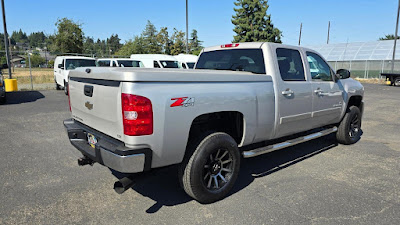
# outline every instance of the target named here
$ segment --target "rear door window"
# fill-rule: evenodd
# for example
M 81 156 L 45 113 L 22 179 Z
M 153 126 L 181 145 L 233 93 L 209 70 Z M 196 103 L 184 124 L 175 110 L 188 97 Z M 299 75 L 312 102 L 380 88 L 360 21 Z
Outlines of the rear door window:
M 158 62 L 157 61 L 153 61 L 154 68 L 161 68 Z
M 219 50 L 215 51 L 205 52 L 201 54 L 198 61 L 196 65 L 196 69 L 206 69 L 225 70 L 242 71 L 246 71 L 259 74 L 265 74 L 265 67 L 263 53 L 261 49 L 231 49 L 229 50 Z
M 305 81 L 305 77 L 304 68 L 302 61 L 302 59 L 299 50 L 281 48 L 277 48 L 276 51 L 279 68 L 282 80 L 287 81 Z
M 163 68 L 179 68 L 178 63 L 177 61 L 161 60 L 160 61 L 161 65 L 162 63 Z
M 100 60 L 98 61 L 97 62 L 97 66 L 100 67 L 110 67 L 110 61 L 108 60 Z
M 67 68 L 67 70 L 72 70 L 79 67 L 92 67 L 96 66 L 96 62 L 95 60 L 87 59 L 66 59 L 65 63 Z

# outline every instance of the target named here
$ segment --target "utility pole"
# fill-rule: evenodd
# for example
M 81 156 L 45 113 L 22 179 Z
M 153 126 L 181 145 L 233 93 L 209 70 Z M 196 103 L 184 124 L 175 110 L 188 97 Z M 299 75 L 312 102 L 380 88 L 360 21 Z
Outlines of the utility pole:
M 5 8 L 4 4 L 4 0 L 1 0 L 2 10 L 3 21 L 4 33 L 4 38 L 6 54 L 7 62 L 8 65 L 9 79 L 12 79 L 11 67 L 10 60 L 10 55 L 8 45 L 8 36 L 6 24 Z
M 327 40 L 327 44 L 329 44 L 330 28 L 330 20 L 328 23 L 328 29 Z
M 188 45 L 188 0 L 186 0 L 186 54 L 190 53 L 189 52 Z
M 12 60 L 13 57 L 12 52 L 11 40 L 10 37 L 8 37 L 9 45 L 10 56 L 11 60 L 11 64 L 10 64 L 12 68 L 12 72 L 14 72 L 14 66 Z
M 302 22 L 300 25 L 299 39 L 298 45 L 300 46 L 301 45 L 301 41 L 302 27 Z
M 399 0 L 398 7 L 397 17 L 395 33 L 394 45 L 393 50 L 392 63 L 391 68 L 391 72 L 394 73 L 394 66 L 395 60 L 396 44 L 398 36 L 398 27 L 399 21 L 400 5 L 400 0 Z

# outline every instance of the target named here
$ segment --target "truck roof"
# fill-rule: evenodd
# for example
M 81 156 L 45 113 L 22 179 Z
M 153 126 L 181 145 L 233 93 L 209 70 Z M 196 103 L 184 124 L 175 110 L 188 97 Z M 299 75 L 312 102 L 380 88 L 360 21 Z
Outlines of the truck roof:
M 174 57 L 170 55 L 160 54 L 133 54 L 129 57 L 132 59 L 144 59 L 161 60 L 169 60 L 176 61 L 178 60 Z
M 178 55 L 173 56 L 179 61 L 182 62 L 197 62 L 198 57 L 197 55 L 187 54 L 180 54 Z
M 229 49 L 256 49 L 260 48 L 264 45 L 275 46 L 277 46 L 285 48 L 285 47 L 303 49 L 310 50 L 312 49 L 302 47 L 300 46 L 287 45 L 278 43 L 266 42 L 240 42 L 242 43 L 237 43 L 227 44 L 215 46 L 208 47 L 203 49 L 202 52 L 204 52 Z
M 96 60 L 133 60 L 135 59 L 127 58 L 99 58 Z
M 82 56 L 57 56 L 56 58 L 71 59 L 90 59 L 95 60 L 95 58 Z

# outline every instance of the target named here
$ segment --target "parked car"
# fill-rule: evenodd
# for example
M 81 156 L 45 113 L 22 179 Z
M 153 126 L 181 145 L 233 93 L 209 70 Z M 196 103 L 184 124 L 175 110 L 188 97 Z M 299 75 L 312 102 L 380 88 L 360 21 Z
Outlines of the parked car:
M 178 62 L 176 58 L 172 56 L 168 55 L 158 54 L 133 54 L 129 57 L 132 59 L 141 61 L 146 68 L 179 68 Z
M 4 77 L 2 71 L 2 69 L 4 69 L 8 68 L 8 65 L 6 64 L 4 64 L 0 66 L 0 104 L 1 104 L 5 103 L 7 99 L 6 96 L 5 86 Z
M 170 70 L 123 68 L 95 68 L 90 71 L 79 69 L 70 72 L 70 105 L 72 118 L 64 121 L 70 142 L 84 155 L 79 161 L 80 165 L 99 163 L 114 170 L 124 173 L 140 173 L 172 165 L 179 164 L 179 178 L 185 192 L 198 201 L 204 203 L 214 202 L 225 197 L 231 190 L 239 173 L 241 158 L 253 157 L 334 133 L 339 143 L 346 144 L 354 144 L 360 139 L 364 89 L 359 82 L 350 78 L 350 72 L 342 69 L 335 72 L 318 52 L 307 48 L 271 43 L 237 43 L 205 48 L 201 53 L 194 70 Z M 129 188 L 129 183 L 126 179 L 116 183 L 116 187 Z M 311 74 L 309 62 L 312 58 L 317 72 Z
M 144 67 L 143 63 L 141 61 L 137 60 L 133 60 L 129 58 L 100 58 L 102 59 L 97 59 L 96 66 L 101 67 Z
M 174 56 L 178 61 L 179 67 L 183 68 L 184 69 L 193 69 L 195 65 L 196 61 L 197 63 L 198 56 L 190 54 L 181 54 Z
M 80 67 L 92 67 L 96 66 L 96 61 L 94 58 L 78 56 L 58 56 L 55 58 L 54 65 L 54 78 L 57 91 L 58 90 L 64 89 L 65 94 L 68 94 L 68 79 L 70 71 Z

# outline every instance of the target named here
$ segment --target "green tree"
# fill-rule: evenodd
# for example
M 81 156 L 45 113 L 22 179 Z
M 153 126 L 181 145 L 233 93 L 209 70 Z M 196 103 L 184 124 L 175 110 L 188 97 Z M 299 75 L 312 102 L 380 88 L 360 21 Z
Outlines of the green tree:
M 83 49 L 83 53 L 86 54 L 90 54 L 92 55 L 96 53 L 95 45 L 94 40 L 94 38 L 92 37 L 86 37 L 84 38 Z
M 23 33 L 21 29 L 18 31 L 13 31 L 11 37 L 12 40 L 13 38 L 13 41 L 21 43 L 28 43 L 29 41 L 28 42 L 28 37 L 24 31 Z
M 44 44 L 47 38 L 45 34 L 42 32 L 32 32 L 28 37 L 30 47 L 38 47 L 42 48 L 46 45 Z
M 395 35 L 391 34 L 387 34 L 389 35 L 385 35 L 385 37 L 382 37 L 378 39 L 380 40 L 394 40 L 395 39 Z M 399 35 L 397 38 L 398 39 L 400 39 Z
M 34 67 L 38 67 L 40 65 L 45 64 L 46 61 L 45 58 L 40 56 L 39 53 L 35 52 L 30 56 L 31 64 L 31 66 Z M 28 63 L 29 65 L 28 58 L 29 60 L 28 55 L 25 55 L 25 59 L 26 59 L 27 66 L 29 66 Z
M 142 35 L 145 47 L 149 55 L 150 54 L 157 54 L 161 53 L 161 50 L 162 48 L 160 44 L 157 39 L 157 32 L 158 34 L 156 27 L 149 21 L 148 21 L 145 29 L 142 33 Z
M 99 37 L 94 44 L 94 49 L 96 57 L 97 56 L 104 57 L 104 56 L 106 53 L 106 44 L 104 40 L 100 40 Z
M 189 42 L 189 47 L 190 53 L 198 55 L 203 48 L 204 47 L 200 44 L 203 42 L 198 39 L 197 30 L 193 29 L 191 34 L 191 38 Z
M 57 31 L 55 35 L 55 44 L 56 48 L 59 52 L 68 53 L 82 53 L 83 51 L 83 38 L 84 34 L 82 30 L 81 25 L 67 18 L 61 18 L 63 19 L 58 19 L 58 20 L 55 25 L 57 26 Z
M 161 47 L 161 53 L 166 54 L 171 54 L 171 47 L 172 43 L 169 37 L 168 28 L 166 27 L 161 27 L 161 28 L 157 35 L 157 40 Z
M 185 43 L 185 33 L 174 28 L 174 32 L 171 38 L 172 43 L 171 48 L 171 55 L 177 55 L 181 53 L 184 53 L 186 48 Z
M 234 8 L 235 13 L 232 17 L 231 21 L 235 26 L 233 30 L 236 34 L 234 38 L 233 42 L 254 42 L 258 41 L 263 42 L 272 42 L 281 43 L 281 32 L 279 29 L 275 28 L 271 21 L 271 15 L 267 14 L 268 7 L 268 0 L 237 0 L 234 3 L 237 8 Z
M 118 34 L 113 34 L 109 37 L 111 38 L 107 38 L 106 42 L 108 50 L 110 51 L 111 49 L 111 53 L 114 54 L 118 51 L 121 47 L 122 46 L 120 42 L 121 40 L 118 36 Z
M 129 40 L 114 54 L 120 56 L 125 56 L 129 57 L 132 54 L 149 54 L 148 49 L 146 49 L 145 41 L 143 37 L 141 36 L 135 36 L 133 40 Z

